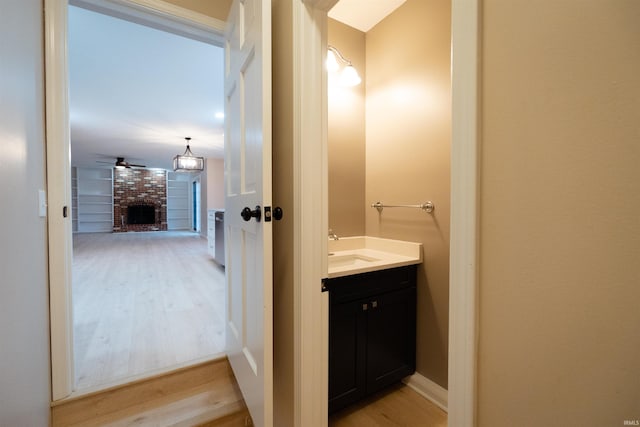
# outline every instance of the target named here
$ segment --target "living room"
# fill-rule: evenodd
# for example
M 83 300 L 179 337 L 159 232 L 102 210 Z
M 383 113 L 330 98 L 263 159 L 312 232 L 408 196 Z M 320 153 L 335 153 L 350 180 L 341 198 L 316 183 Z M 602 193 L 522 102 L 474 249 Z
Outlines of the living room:
M 224 141 L 223 50 L 204 36 L 188 37 L 98 11 L 69 5 L 69 33 L 68 46 L 70 103 L 71 177 L 73 245 L 73 275 L 72 284 L 75 391 L 83 393 L 221 356 L 224 350 L 224 265 L 216 255 L 210 212 L 224 210 Z M 178 163 L 187 161 L 195 164 L 182 167 Z

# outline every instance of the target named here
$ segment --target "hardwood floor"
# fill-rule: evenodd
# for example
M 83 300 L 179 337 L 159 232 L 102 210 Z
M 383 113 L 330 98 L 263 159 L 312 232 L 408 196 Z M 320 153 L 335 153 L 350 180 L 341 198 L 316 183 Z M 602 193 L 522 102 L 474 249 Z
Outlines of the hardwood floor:
M 247 426 L 252 424 L 250 417 L 226 357 L 217 360 L 177 370 L 173 372 L 56 403 L 52 408 L 52 427 L 88 427 L 107 426 L 111 427 L 140 426 L 158 427 L 163 426 L 183 427 L 194 426 Z
M 110 386 L 221 353 L 224 346 L 224 271 L 206 253 L 206 241 L 193 233 L 178 232 L 74 234 L 73 290 L 75 363 L 78 389 L 87 395 L 58 404 L 52 410 L 54 426 L 123 426 L 127 425 L 232 426 L 250 425 L 247 412 L 236 384 L 228 365 L 211 362 L 147 380 L 135 381 L 125 387 L 114 387 L 100 393 L 86 393 L 92 390 Z M 398 385 L 332 415 L 329 422 L 330 427 L 392 427 L 446 427 L 448 414 L 406 386 Z
M 363 401 L 335 413 L 329 418 L 329 427 L 391 427 L 395 426 L 410 427 L 446 427 L 448 420 L 447 413 L 428 400 L 424 398 L 406 385 L 400 384 L 383 391 Z
M 224 350 L 224 270 L 215 263 L 207 253 L 207 241 L 193 232 L 145 232 L 141 233 L 95 233 L 74 235 L 73 287 L 74 327 L 74 352 L 77 390 L 86 390 L 119 382 L 216 355 Z

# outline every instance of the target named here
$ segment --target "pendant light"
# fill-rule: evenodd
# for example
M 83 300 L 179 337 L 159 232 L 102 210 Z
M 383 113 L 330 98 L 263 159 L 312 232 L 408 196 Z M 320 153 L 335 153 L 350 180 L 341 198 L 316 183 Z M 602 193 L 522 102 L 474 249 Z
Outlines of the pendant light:
M 181 155 L 176 155 L 173 160 L 173 170 L 179 172 L 204 171 L 204 157 L 198 157 L 194 156 L 190 149 L 190 145 L 189 145 L 191 138 L 189 137 L 185 137 L 186 143 L 187 143 L 185 152 Z

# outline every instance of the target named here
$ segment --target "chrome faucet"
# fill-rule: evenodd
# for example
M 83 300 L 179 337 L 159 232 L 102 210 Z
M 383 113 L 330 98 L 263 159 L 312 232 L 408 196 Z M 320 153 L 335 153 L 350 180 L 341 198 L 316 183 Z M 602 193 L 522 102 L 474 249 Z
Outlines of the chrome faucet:
M 333 229 L 329 229 L 328 234 L 329 239 L 334 240 L 339 240 L 339 237 L 331 230 Z

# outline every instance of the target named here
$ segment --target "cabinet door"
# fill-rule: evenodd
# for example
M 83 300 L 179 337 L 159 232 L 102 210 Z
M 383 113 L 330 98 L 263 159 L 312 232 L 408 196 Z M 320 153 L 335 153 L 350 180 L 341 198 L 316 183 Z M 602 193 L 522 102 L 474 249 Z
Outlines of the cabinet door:
M 367 321 L 367 341 L 366 388 L 367 394 L 375 392 L 394 383 L 411 374 L 415 371 L 415 356 L 416 346 L 415 342 L 416 326 L 416 291 L 414 287 L 380 295 L 370 299 Z
M 366 302 L 357 301 L 344 303 L 332 304 L 330 311 L 329 328 L 329 414 L 339 409 L 362 398 L 365 394 L 366 376 L 366 317 L 367 311 L 365 307 Z

